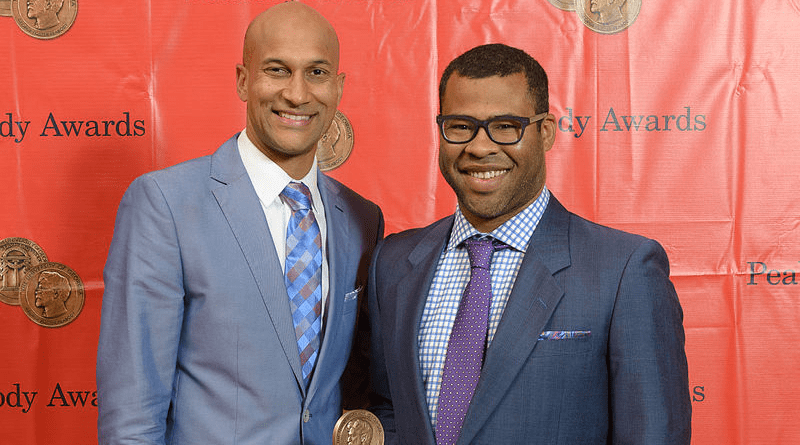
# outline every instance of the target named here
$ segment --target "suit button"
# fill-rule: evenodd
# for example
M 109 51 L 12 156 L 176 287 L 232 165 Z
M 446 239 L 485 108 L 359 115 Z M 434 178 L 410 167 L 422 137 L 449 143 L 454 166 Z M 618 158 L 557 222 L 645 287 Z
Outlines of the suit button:
M 304 423 L 306 423 L 310 420 L 311 416 L 311 414 L 309 410 L 307 408 L 303 413 L 303 414 L 302 418 Z

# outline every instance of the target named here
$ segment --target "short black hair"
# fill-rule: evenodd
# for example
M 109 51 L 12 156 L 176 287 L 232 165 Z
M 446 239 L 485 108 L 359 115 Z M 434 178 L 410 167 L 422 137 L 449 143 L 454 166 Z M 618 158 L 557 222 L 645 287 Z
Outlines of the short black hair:
M 478 46 L 471 49 L 454 59 L 445 69 L 442 75 L 439 86 L 439 105 L 440 111 L 447 82 L 453 73 L 469 78 L 478 79 L 496 76 L 506 76 L 522 72 L 527 80 L 529 94 L 534 103 L 536 114 L 549 111 L 549 99 L 547 75 L 539 63 L 531 56 L 524 51 L 504 44 L 495 43 Z

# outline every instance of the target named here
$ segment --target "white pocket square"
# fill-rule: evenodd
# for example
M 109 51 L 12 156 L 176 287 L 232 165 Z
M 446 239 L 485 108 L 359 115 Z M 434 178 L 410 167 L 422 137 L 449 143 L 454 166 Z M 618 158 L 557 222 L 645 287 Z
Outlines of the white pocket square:
M 344 301 L 348 301 L 356 299 L 363 289 L 363 286 L 359 286 L 358 288 L 345 294 L 344 299 Z

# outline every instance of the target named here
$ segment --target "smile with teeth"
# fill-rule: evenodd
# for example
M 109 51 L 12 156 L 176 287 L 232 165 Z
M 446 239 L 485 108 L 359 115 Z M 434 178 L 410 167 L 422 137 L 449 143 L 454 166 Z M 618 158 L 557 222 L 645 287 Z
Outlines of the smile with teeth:
M 307 121 L 312 117 L 309 115 L 302 115 L 290 114 L 283 112 L 277 112 L 278 115 L 282 118 L 300 122 Z
M 484 171 L 466 172 L 471 176 L 480 179 L 491 179 L 506 173 L 509 171 L 507 170 L 496 170 L 494 171 Z

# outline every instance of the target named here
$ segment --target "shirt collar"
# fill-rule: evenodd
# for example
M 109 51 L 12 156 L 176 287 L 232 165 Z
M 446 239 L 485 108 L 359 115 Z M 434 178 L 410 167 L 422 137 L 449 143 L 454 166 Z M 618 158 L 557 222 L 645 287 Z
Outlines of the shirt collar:
M 237 140 L 239 152 L 247 172 L 259 198 L 263 204 L 268 204 L 279 198 L 280 194 L 289 182 L 296 181 L 279 166 L 270 159 L 256 147 L 247 135 L 245 130 L 242 130 Z M 312 207 L 316 214 L 322 210 L 320 193 L 318 187 L 317 173 L 318 169 L 315 155 L 313 164 L 307 175 L 297 182 L 302 182 L 310 189 L 312 196 Z
M 488 234 L 481 233 L 471 225 L 464 216 L 459 206 L 456 210 L 454 217 L 454 223 L 446 250 L 454 249 L 467 239 L 473 236 L 490 236 L 521 252 L 525 252 L 531 237 L 542 216 L 551 196 L 548 189 L 545 185 L 536 200 L 516 215 Z

